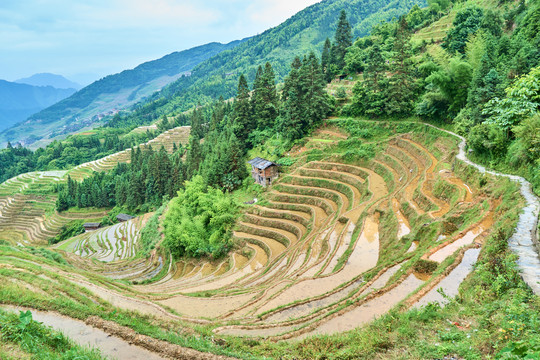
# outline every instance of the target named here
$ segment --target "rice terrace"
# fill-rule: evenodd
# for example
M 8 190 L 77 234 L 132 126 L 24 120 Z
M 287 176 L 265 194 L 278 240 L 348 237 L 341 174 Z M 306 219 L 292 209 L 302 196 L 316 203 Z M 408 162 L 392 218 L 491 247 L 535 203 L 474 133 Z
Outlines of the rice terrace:
M 237 359 L 324 360 L 381 359 L 476 360 L 540 359 L 540 42 L 538 1 L 444 0 L 330 0 L 298 2 L 231 2 L 226 17 L 222 5 L 198 4 L 187 12 L 202 28 L 194 30 L 183 5 L 168 0 L 144 8 L 138 1 L 120 15 L 95 3 L 73 18 L 89 27 L 100 20 L 94 14 L 113 12 L 102 27 L 121 55 L 136 54 L 124 34 L 136 33 L 143 59 L 164 43 L 184 44 L 187 34 L 198 42 L 204 26 L 223 36 L 242 39 L 223 44 L 215 42 L 171 54 L 74 89 L 55 88 L 51 82 L 78 87 L 61 76 L 41 74 L 11 82 L 0 80 L 0 326 L 0 360 L 15 359 Z M 281 24 L 248 38 L 235 33 L 244 23 L 211 24 L 198 10 L 211 10 L 228 20 L 233 13 L 252 22 L 277 21 L 276 8 L 282 15 Z M 91 69 L 117 59 L 103 41 L 101 57 L 90 64 L 79 57 L 71 66 Z M 151 43 L 135 27 L 122 28 L 120 19 L 143 15 Z M 34 8 L 6 3 L 6 14 L 31 14 Z M 42 16 L 55 19 L 53 28 L 63 27 L 62 12 Z M 61 96 L 48 106 L 41 97 Z M 36 34 L 35 44 L 49 42 Z M 20 52 L 32 44 L 21 40 Z
M 202 326 L 217 337 L 239 336 L 244 338 L 298 341 L 313 335 L 329 335 L 347 331 L 366 324 L 397 306 L 401 311 L 435 302 L 445 303 L 458 294 L 458 286 L 474 268 L 484 244 L 497 236 L 493 224 L 512 220 L 516 209 L 526 205 L 526 200 L 519 196 L 519 183 L 486 174 L 457 159 L 460 139 L 421 123 L 372 123 L 374 137 L 365 143 L 346 131 L 354 122 L 347 120 L 328 120 L 327 125 L 314 133 L 302 148 L 291 151 L 290 164 L 277 182 L 254 204 L 246 206 L 234 229 L 235 250 L 219 261 L 197 260 L 173 262 L 157 250 L 147 257 L 141 256 L 140 232 L 152 214 L 77 236 L 52 247 L 64 260 L 60 264 L 36 256 L 30 251 L 4 246 L 2 253 L 2 290 L 4 299 L 17 294 L 10 302 L 31 307 L 52 308 L 70 314 L 84 306 L 84 314 L 100 313 L 110 306 L 125 311 L 135 311 L 143 319 L 156 318 L 160 321 L 187 324 L 188 328 Z M 81 217 L 98 218 L 100 213 L 61 213 L 43 211 L 47 200 L 28 202 L 38 183 L 42 189 L 64 179 L 66 173 L 22 175 L 1 185 L 12 195 L 3 197 L 2 213 L 21 213 L 21 223 L 3 223 L 1 228 L 4 239 L 17 239 L 19 245 L 40 246 L 64 221 Z M 77 168 L 70 172 L 74 176 L 85 177 L 84 169 L 105 170 L 113 160 L 126 161 L 127 155 L 120 153 Z M 171 141 L 186 141 L 188 128 L 177 128 L 155 139 L 152 144 L 172 147 Z M 377 153 L 371 160 L 351 153 L 348 144 L 355 142 L 364 151 Z M 537 215 L 538 204 L 534 197 L 530 215 Z M 525 225 L 523 231 L 532 233 L 533 227 Z

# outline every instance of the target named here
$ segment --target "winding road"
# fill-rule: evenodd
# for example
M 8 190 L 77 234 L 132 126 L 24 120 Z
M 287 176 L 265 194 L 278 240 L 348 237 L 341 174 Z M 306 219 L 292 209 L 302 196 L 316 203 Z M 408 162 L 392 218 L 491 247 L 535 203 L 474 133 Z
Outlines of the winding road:
M 536 295 L 540 296 L 540 257 L 536 246 L 537 242 L 537 227 L 540 208 L 540 199 L 533 193 L 531 185 L 527 180 L 520 176 L 504 174 L 486 169 L 484 166 L 477 164 L 468 159 L 466 155 L 466 139 L 459 135 L 450 131 L 442 129 L 430 124 L 425 124 L 431 127 L 457 137 L 461 140 L 457 157 L 460 160 L 484 173 L 496 176 L 505 177 L 521 184 L 520 192 L 526 201 L 526 205 L 519 217 L 518 223 L 515 231 L 508 241 L 510 249 L 518 256 L 517 263 L 523 279 L 531 288 Z

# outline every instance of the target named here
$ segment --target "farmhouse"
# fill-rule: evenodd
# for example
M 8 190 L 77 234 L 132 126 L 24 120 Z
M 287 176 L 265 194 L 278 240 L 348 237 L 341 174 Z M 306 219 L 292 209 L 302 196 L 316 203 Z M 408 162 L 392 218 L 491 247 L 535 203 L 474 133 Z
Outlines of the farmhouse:
M 99 229 L 101 227 L 101 223 L 87 223 L 83 224 L 83 226 L 86 232 L 90 231 L 93 231 Z
M 123 222 L 128 221 L 134 218 L 134 216 L 129 215 L 121 213 L 116 216 L 116 217 L 119 222 Z
M 279 165 L 271 161 L 258 157 L 256 157 L 248 162 L 252 167 L 252 176 L 257 183 L 264 187 L 270 185 L 274 180 L 278 178 L 279 174 L 278 167 Z

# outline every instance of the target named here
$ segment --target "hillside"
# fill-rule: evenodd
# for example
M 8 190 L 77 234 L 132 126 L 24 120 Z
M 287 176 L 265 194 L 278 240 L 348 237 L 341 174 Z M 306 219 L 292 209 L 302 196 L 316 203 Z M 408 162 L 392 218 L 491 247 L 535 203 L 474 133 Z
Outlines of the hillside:
M 38 73 L 26 78 L 19 79 L 14 82 L 36 86 L 51 86 L 58 89 L 72 89 L 79 90 L 83 87 L 81 85 L 67 79 L 63 76 L 49 73 Z
M 11 82 L 0 80 L 0 131 L 1 131 L 19 122 L 24 120 L 29 116 L 41 110 L 66 98 L 75 93 L 76 89 L 58 89 L 51 86 L 35 86 Z
M 185 258 L 170 264 L 159 245 L 147 258 L 137 255 L 145 244 L 140 231 L 153 221 L 151 214 L 74 237 L 49 249 L 8 246 L 17 243 L 36 246 L 71 219 L 92 219 L 105 213 L 71 211 L 63 214 L 43 212 L 46 189 L 66 173 L 28 174 L 3 184 L 2 212 L 21 219 L 13 224 L 2 224 L 0 256 L 6 267 L 0 274 L 2 302 L 54 310 L 81 320 L 97 314 L 93 322 L 109 332 L 116 322 L 150 336 L 163 338 L 161 327 L 167 328 L 167 342 L 240 359 L 279 358 L 286 352 L 293 358 L 316 358 L 345 359 L 366 352 L 366 359 L 376 354 L 409 352 L 405 358 L 435 358 L 457 353 L 482 358 L 490 335 L 513 325 L 500 318 L 487 318 L 489 305 L 479 311 L 477 299 L 458 293 L 458 283 L 470 289 L 481 285 L 484 298 L 499 290 L 490 268 L 495 261 L 509 261 L 510 254 L 501 246 L 516 224 L 523 202 L 515 182 L 485 174 L 458 160 L 457 137 L 417 122 L 374 122 L 340 119 L 330 120 L 290 152 L 289 163 L 271 189 L 260 194 L 257 204 L 245 205 L 234 229 L 236 247 L 224 258 Z M 115 162 L 127 160 L 126 152 L 72 170 L 71 176 L 88 176 L 87 171 L 111 169 Z M 531 317 L 520 318 L 518 333 L 534 331 L 536 303 L 508 309 L 509 319 L 530 310 Z M 524 296 L 522 279 L 509 269 L 505 285 Z M 155 140 L 166 144 L 181 129 L 175 129 Z M 151 343 L 145 348 L 167 354 L 168 348 Z M 514 300 L 499 296 L 500 306 Z M 365 153 L 350 152 L 353 144 Z M 32 194 L 39 194 L 40 201 L 31 201 Z M 436 301 L 447 306 L 424 305 Z M 458 295 L 460 303 L 448 299 Z M 395 307 L 391 316 L 382 316 Z M 196 335 L 197 342 L 186 340 Z M 383 317 L 371 324 L 374 317 Z
M 356 0 L 352 1 L 338 0 L 325 0 L 300 12 L 282 24 L 240 43 L 236 42 L 229 44 L 226 48 L 231 50 L 212 56 L 219 52 L 207 53 L 208 57 L 183 68 L 182 72 L 193 69 L 191 76 L 180 78 L 136 107 L 135 118 L 151 118 L 156 119 L 163 114 L 187 110 L 199 102 L 204 102 L 221 97 L 228 98 L 234 96 L 238 75 L 243 72 L 252 80 L 258 66 L 270 60 L 280 81 L 288 73 L 291 61 L 299 54 L 307 54 L 310 50 L 320 54 L 326 37 L 332 37 L 335 31 L 335 23 L 340 11 L 345 8 L 350 15 L 350 20 L 355 36 L 363 36 L 368 34 L 372 26 L 399 16 L 407 11 L 415 4 L 424 5 L 425 0 Z M 26 138 L 25 143 L 29 144 L 42 137 L 46 139 L 65 132 L 72 132 L 92 125 L 93 121 L 83 120 L 101 113 L 106 113 L 105 108 L 101 106 L 93 108 L 97 102 L 93 102 L 96 93 L 116 93 L 114 102 L 121 98 L 122 107 L 132 104 L 153 93 L 137 86 L 149 80 L 136 80 L 130 88 L 125 87 L 119 94 L 116 86 L 111 90 L 102 90 L 101 85 L 108 77 L 82 90 L 73 97 L 31 117 L 31 120 L 46 124 L 47 130 L 41 131 L 34 128 L 29 124 L 22 125 L 0 135 L 0 143 L 10 140 Z M 99 100 L 113 105 L 109 95 L 100 95 Z M 157 90 L 178 77 L 173 78 L 168 77 L 166 82 L 151 88 Z M 36 147 L 47 142 L 43 141 L 31 146 Z M 106 106 L 107 110 L 120 106 Z M 28 129 L 33 136 L 28 140 Z M 56 123 L 60 117 L 65 120 Z M 75 116 L 81 118 L 75 122 Z M 165 70 L 162 75 L 169 74 Z M 74 113 L 71 108 L 78 109 Z
M 203 61 L 225 50 L 233 48 L 242 42 L 235 41 L 228 44 L 212 43 L 167 55 L 157 60 L 146 62 L 133 69 L 124 71 L 118 74 L 108 76 L 91 84 L 60 102 L 56 101 L 46 104 L 51 106 L 37 113 L 46 106 L 25 115 L 32 115 L 28 120 L 0 133 L 0 146 L 8 141 L 17 142 L 34 147 L 43 146 L 59 137 L 64 137 L 72 133 L 99 125 L 103 116 L 112 114 L 133 104 L 159 90 L 164 86 L 184 75 L 189 75 L 190 70 Z
M 540 359 L 540 263 L 538 238 L 540 203 L 540 36 L 536 30 L 540 13 L 538 1 L 502 4 L 481 0 L 453 2 L 434 0 L 425 9 L 414 6 L 406 16 L 374 27 L 369 35 L 354 42 L 342 59 L 335 55 L 326 60 L 310 55 L 295 61 L 287 76 L 281 75 L 280 65 L 265 64 L 254 78 L 225 73 L 207 78 L 188 77 L 191 100 L 205 98 L 204 91 L 214 84 L 214 97 L 234 81 L 234 101 L 219 100 L 178 114 L 180 94 L 161 92 L 155 101 L 137 108 L 137 116 L 116 116 L 109 126 L 72 137 L 73 145 L 88 136 L 90 146 L 109 149 L 111 141 L 91 134 L 162 134 L 138 148 L 125 141 L 124 150 L 62 171 L 39 171 L 22 174 L 0 184 L 0 307 L 24 306 L 55 320 L 55 329 L 68 330 L 68 315 L 163 357 L 205 359 L 322 359 L 332 360 L 371 359 Z M 6 346 L 0 346 L 0 357 L 15 358 L 32 350 L 17 341 L 26 330 L 24 313 L 14 321 Z M 233 58 L 236 64 L 221 69 L 250 69 L 259 60 L 241 45 L 212 59 Z M 51 144 L 50 170 L 59 165 L 54 153 L 72 157 L 77 150 L 66 142 Z M 343 60 L 347 79 L 337 79 L 331 67 Z M 101 221 L 99 229 L 85 232 L 82 223 Z M 26 149 L 4 149 L 5 160 Z M 336 38 L 347 38 L 346 26 L 337 26 Z M 129 221 L 117 222 L 119 212 L 134 215 Z M 133 128 L 138 122 L 160 118 L 152 125 Z M 20 156 L 18 169 L 31 157 Z M 316 13 L 317 4 L 300 17 Z M 45 160 L 44 149 L 32 155 Z M 249 162 L 257 156 L 273 161 Z M 346 23 L 345 11 L 338 23 Z

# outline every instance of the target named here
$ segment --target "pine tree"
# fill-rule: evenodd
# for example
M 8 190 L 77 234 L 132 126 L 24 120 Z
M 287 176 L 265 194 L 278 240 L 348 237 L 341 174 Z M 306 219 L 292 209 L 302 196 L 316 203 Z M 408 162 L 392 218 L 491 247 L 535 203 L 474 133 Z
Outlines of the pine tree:
M 250 96 L 250 92 L 246 77 L 242 74 L 239 79 L 237 96 L 234 105 L 234 131 L 238 139 L 245 144 L 249 134 L 255 127 L 253 123 L 251 115 Z
M 201 111 L 197 109 L 194 109 L 191 115 L 191 128 L 190 135 L 194 137 L 199 140 L 203 138 L 204 136 L 204 132 L 202 124 L 203 124 L 203 119 Z
M 256 73 L 253 85 L 253 92 L 251 98 L 251 114 L 254 120 L 254 122 L 259 128 L 259 124 L 263 122 L 261 118 L 264 107 L 264 90 L 263 77 L 264 71 L 262 67 L 263 66 L 259 66 Z
M 166 116 L 164 114 L 161 120 L 157 122 L 157 128 L 160 133 L 162 133 L 168 130 L 169 128 L 169 122 Z
M 327 38 L 324 45 L 322 53 L 321 62 L 322 70 L 324 74 L 325 79 L 328 84 L 332 80 L 334 75 L 332 72 L 332 45 L 330 39 Z
M 399 22 L 394 42 L 392 58 L 390 65 L 389 72 L 392 74 L 389 80 L 385 110 L 388 115 L 398 114 L 402 116 L 406 116 L 412 113 L 416 92 L 415 79 L 413 78 L 411 60 L 412 54 L 410 42 L 411 35 L 405 17 L 402 17 Z
M 190 179 L 195 175 L 196 175 L 199 170 L 199 166 L 202 160 L 202 153 L 201 148 L 200 141 L 194 137 L 190 137 L 189 144 L 189 149 L 186 156 L 186 180 Z
M 306 106 L 302 124 L 305 133 L 325 117 L 326 117 L 331 109 L 328 96 L 325 90 L 325 83 L 321 67 L 315 54 L 312 52 L 305 58 L 300 71 L 301 86 L 303 89 L 304 97 L 303 101 Z
M 333 50 L 334 62 L 340 71 L 344 70 L 345 64 L 345 56 L 349 47 L 352 46 L 352 41 L 353 39 L 351 26 L 347 19 L 347 14 L 345 10 L 342 10 L 339 19 L 335 35 L 335 44 Z
M 325 83 L 323 74 L 318 60 L 314 53 L 312 53 L 301 61 L 298 57 L 293 62 L 291 71 L 289 75 L 285 80 L 283 95 L 283 107 L 279 122 L 278 129 L 286 137 L 293 140 L 303 137 L 312 127 L 330 113 L 331 107 L 329 98 L 325 91 Z
M 264 69 L 261 80 L 260 99 L 258 104 L 259 108 L 257 109 L 258 123 L 258 129 L 261 130 L 272 128 L 278 113 L 278 100 L 275 82 L 275 74 L 271 65 L 268 61 Z

